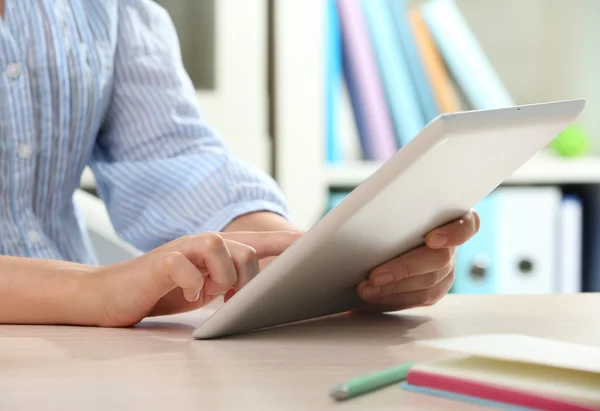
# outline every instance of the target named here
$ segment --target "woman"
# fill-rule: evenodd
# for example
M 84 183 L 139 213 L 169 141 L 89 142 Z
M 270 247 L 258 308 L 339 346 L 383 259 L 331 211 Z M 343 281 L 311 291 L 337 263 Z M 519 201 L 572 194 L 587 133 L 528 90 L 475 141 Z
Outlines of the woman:
M 295 237 L 283 197 L 273 180 L 233 155 L 200 116 L 195 91 L 183 67 L 176 32 L 166 12 L 151 0 L 0 0 L 0 91 L 0 205 L 0 278 L 0 323 L 56 323 L 114 325 L 131 325 L 148 314 L 171 313 L 198 307 L 225 290 L 240 288 L 257 270 L 257 260 L 264 255 L 278 255 Z M 460 220 L 431 233 L 426 245 L 375 268 L 368 279 L 357 286 L 367 310 L 385 311 L 435 303 L 447 293 L 454 279 L 454 248 L 474 235 L 479 227 L 479 219 L 473 211 Z M 84 166 L 90 165 L 118 235 L 147 254 L 121 265 L 97 267 L 84 226 L 72 201 Z M 250 257 L 254 247 L 258 255 Z

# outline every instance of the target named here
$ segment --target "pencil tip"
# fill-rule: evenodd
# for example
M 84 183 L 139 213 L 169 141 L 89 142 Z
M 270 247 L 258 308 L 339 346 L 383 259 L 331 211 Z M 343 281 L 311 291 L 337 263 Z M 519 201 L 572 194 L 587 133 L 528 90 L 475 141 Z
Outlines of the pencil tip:
M 332 397 L 337 400 L 342 400 L 348 398 L 349 394 L 349 391 L 347 386 L 343 384 L 335 387 L 331 390 L 330 395 Z

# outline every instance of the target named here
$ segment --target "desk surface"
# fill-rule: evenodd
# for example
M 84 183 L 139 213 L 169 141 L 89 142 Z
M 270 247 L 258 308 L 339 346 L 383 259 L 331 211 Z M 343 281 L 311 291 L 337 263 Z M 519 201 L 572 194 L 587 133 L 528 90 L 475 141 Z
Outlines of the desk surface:
M 190 338 L 194 327 L 200 320 L 202 312 L 149 320 L 132 329 L 102 329 L 75 327 L 0 326 L 0 409 L 55 410 L 218 410 L 222 409 L 299 410 L 335 409 L 340 410 L 478 410 L 483 408 L 407 392 L 395 386 L 341 403 L 334 403 L 328 396 L 329 389 L 338 382 L 402 362 L 431 359 L 441 354 L 430 349 L 413 347 L 412 342 L 418 339 L 505 332 L 547 337 L 600 346 L 600 327 L 596 326 L 600 314 L 600 294 L 550 296 L 462 296 L 450 295 L 436 306 L 390 315 L 338 316 L 220 340 L 198 341 Z

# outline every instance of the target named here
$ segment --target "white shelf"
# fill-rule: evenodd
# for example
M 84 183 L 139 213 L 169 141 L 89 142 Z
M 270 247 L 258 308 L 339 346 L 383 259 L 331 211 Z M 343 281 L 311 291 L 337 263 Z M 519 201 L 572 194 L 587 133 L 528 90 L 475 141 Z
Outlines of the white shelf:
M 507 181 L 508 183 L 519 184 L 541 184 L 545 183 L 564 184 L 587 184 L 600 183 L 600 156 L 594 156 L 575 158 L 563 158 L 542 154 L 532 159 L 511 176 Z
M 533 158 L 510 177 L 506 182 L 512 184 L 583 184 L 600 183 L 600 156 L 594 156 L 574 158 L 565 158 L 555 157 L 544 153 Z M 327 167 L 326 174 L 327 185 L 334 187 L 352 187 L 358 185 L 378 169 L 381 164 L 368 162 L 357 162 L 351 164 Z

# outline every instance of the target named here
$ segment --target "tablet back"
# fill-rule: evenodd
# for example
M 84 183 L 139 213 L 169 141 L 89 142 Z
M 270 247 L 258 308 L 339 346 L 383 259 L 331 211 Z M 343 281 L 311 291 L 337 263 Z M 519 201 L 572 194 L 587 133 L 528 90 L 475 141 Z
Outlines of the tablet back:
M 355 287 L 374 267 L 422 244 L 426 233 L 463 215 L 502 183 L 576 119 L 584 108 L 585 100 L 565 101 L 441 115 L 431 122 L 417 136 L 353 191 L 347 197 L 204 322 L 192 335 L 196 338 L 213 338 L 347 311 L 359 303 Z

